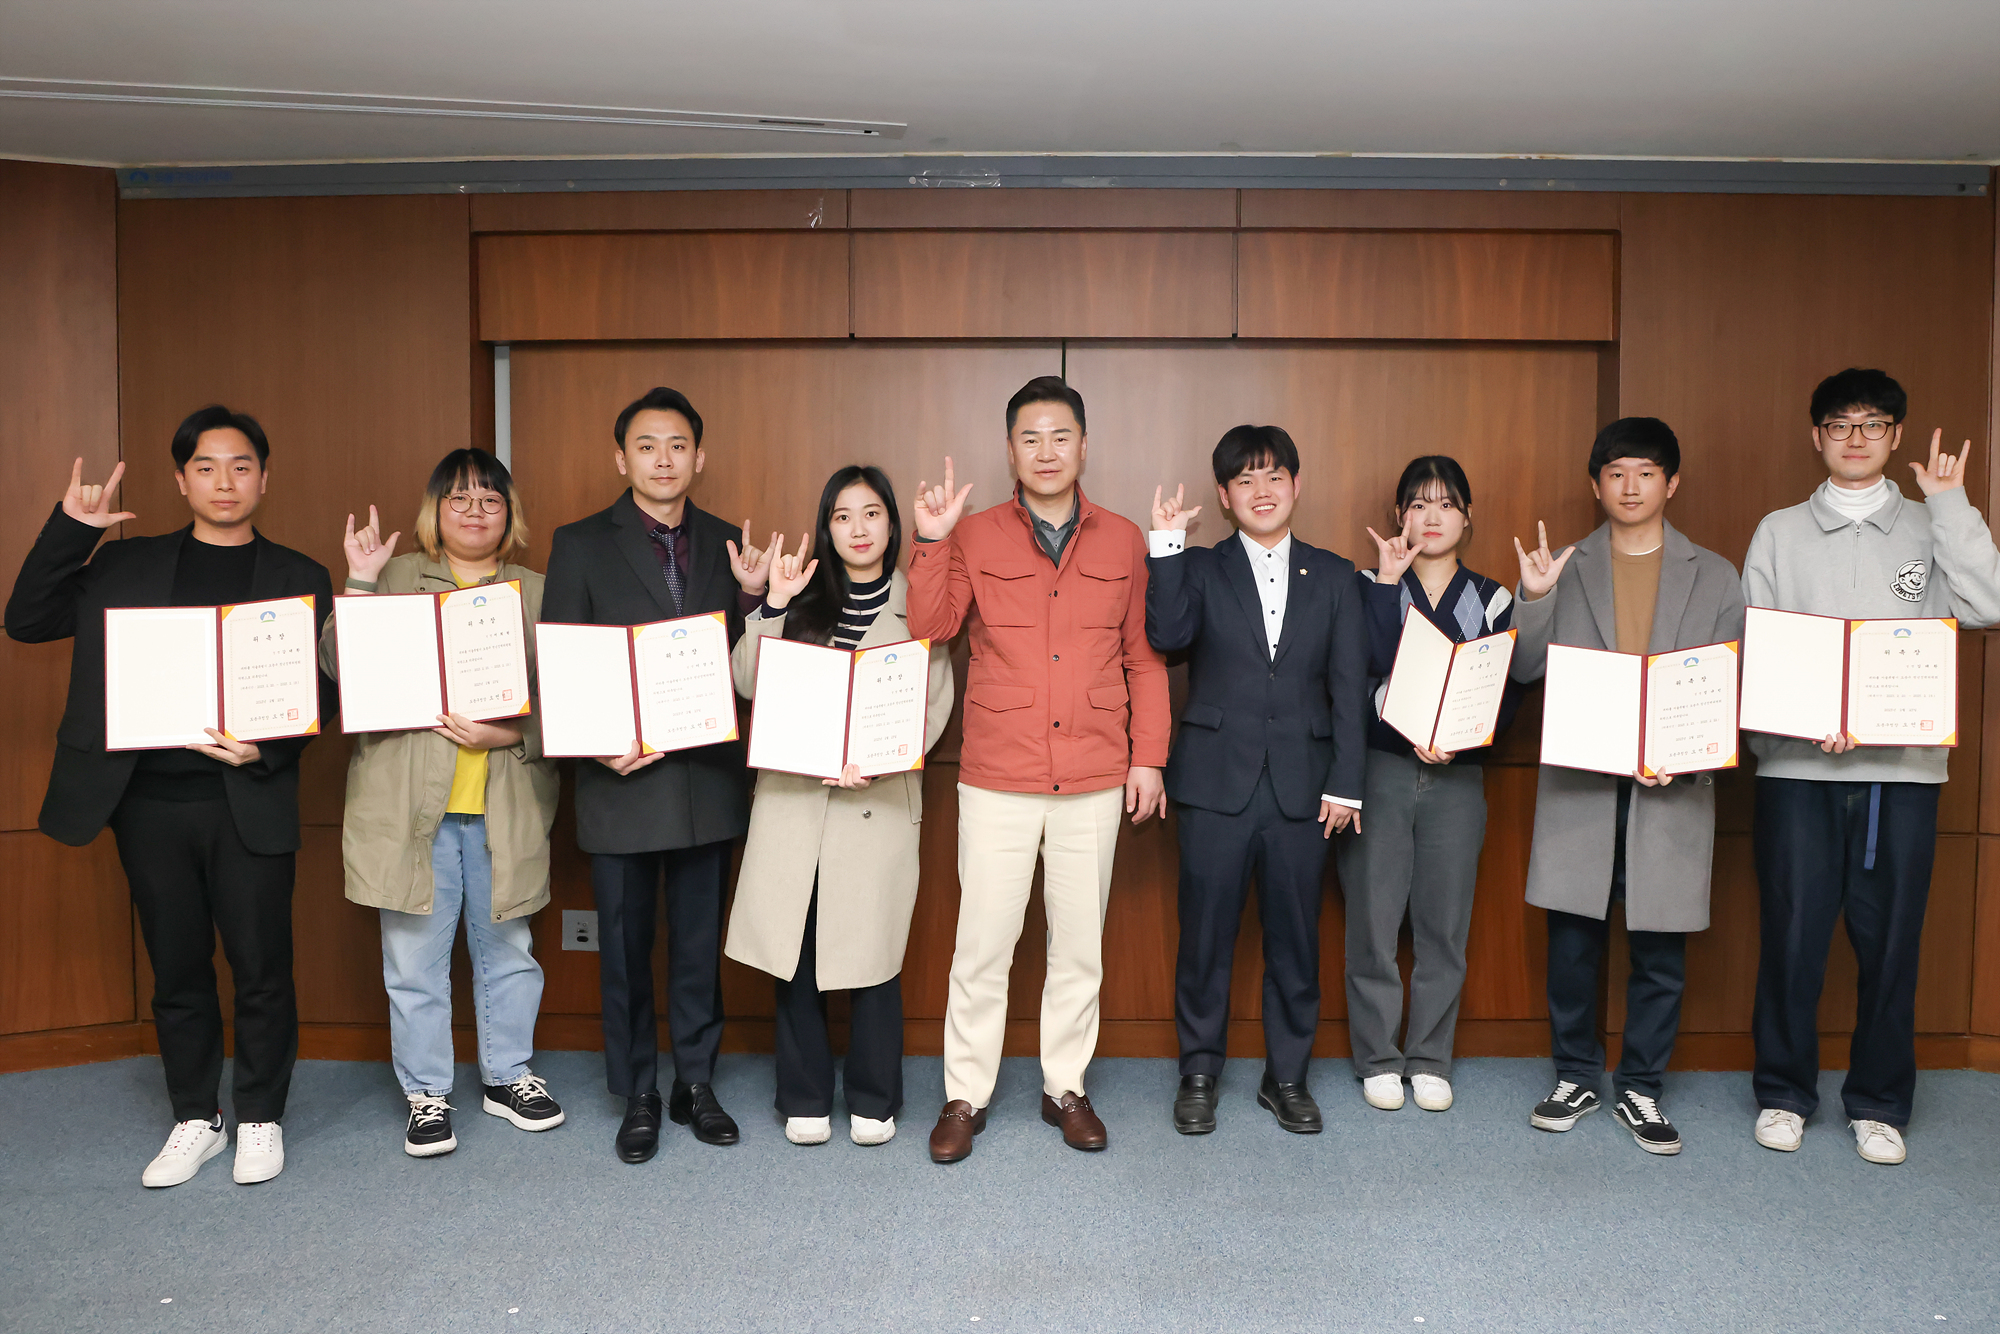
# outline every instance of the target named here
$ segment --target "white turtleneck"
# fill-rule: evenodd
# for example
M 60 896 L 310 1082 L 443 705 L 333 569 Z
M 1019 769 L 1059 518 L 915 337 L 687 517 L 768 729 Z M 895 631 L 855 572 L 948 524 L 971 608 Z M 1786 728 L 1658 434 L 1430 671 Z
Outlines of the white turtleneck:
M 1821 495 L 1827 504 L 1850 523 L 1858 524 L 1877 511 L 1890 497 L 1893 487 L 1884 475 L 1871 487 L 1856 490 L 1835 486 L 1831 478 L 1821 487 Z

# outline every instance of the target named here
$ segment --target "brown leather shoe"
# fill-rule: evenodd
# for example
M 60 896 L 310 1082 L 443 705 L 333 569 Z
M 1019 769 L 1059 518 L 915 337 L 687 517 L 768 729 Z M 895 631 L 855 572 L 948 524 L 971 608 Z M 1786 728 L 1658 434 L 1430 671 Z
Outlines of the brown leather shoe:
M 1044 1093 L 1041 1102 L 1041 1116 L 1046 1123 L 1061 1129 L 1065 1143 L 1073 1148 L 1088 1151 L 1103 1150 L 1107 1144 L 1107 1131 L 1084 1094 L 1065 1092 L 1059 1101 Z
M 930 1154 L 933 1161 L 941 1164 L 959 1161 L 969 1156 L 973 1148 L 973 1137 L 983 1131 L 987 1122 L 987 1109 L 974 1109 L 966 1100 L 952 1100 L 943 1107 L 929 1141 Z

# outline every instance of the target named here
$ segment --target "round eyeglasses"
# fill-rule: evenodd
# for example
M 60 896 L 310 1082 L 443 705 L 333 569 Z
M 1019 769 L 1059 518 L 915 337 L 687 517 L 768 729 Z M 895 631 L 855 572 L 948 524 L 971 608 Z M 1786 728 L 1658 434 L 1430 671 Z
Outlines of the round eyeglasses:
M 1875 419 L 1871 419 L 1860 423 L 1839 420 L 1822 423 L 1819 428 L 1830 440 L 1843 441 L 1849 439 L 1857 427 L 1864 438 L 1873 441 L 1885 439 L 1893 426 L 1891 422 Z
M 460 514 L 470 514 L 476 505 L 480 513 L 490 516 L 499 514 L 505 509 L 506 502 L 504 497 L 493 495 L 474 496 L 463 493 L 456 493 L 447 497 L 447 503 L 454 512 Z

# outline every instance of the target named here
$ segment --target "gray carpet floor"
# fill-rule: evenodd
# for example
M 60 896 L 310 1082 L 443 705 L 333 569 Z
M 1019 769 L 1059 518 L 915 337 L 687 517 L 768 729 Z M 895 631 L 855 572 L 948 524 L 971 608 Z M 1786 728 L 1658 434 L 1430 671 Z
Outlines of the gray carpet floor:
M 947 1169 L 929 1163 L 924 1143 L 943 1088 L 939 1061 L 912 1057 L 903 1130 L 889 1146 L 862 1150 L 844 1138 L 811 1149 L 788 1145 L 770 1108 L 770 1057 L 725 1057 L 716 1084 L 745 1131 L 739 1147 L 709 1148 L 671 1125 L 654 1162 L 630 1168 L 610 1152 L 621 1105 L 604 1094 L 596 1055 L 551 1052 L 536 1063 L 570 1114 L 566 1126 L 535 1136 L 479 1113 L 476 1071 L 460 1067 L 456 1154 L 420 1162 L 401 1152 L 402 1101 L 386 1065 L 302 1062 L 285 1124 L 288 1169 L 271 1184 L 236 1187 L 226 1153 L 181 1187 L 147 1192 L 138 1177 L 169 1125 L 157 1061 L 140 1059 L 0 1078 L 0 1328 L 9 1331 L 488 1331 L 1068 1331 L 1907 1330 L 2000 1328 L 2000 1076 L 1926 1072 L 1904 1167 L 1862 1163 L 1838 1114 L 1837 1074 L 1798 1154 L 1756 1147 L 1747 1075 L 1673 1075 L 1664 1102 L 1688 1144 L 1677 1159 L 1645 1155 L 1605 1110 L 1562 1136 L 1531 1131 L 1525 1116 L 1550 1083 L 1545 1061 L 1462 1061 L 1450 1113 L 1367 1109 L 1345 1061 L 1318 1062 L 1313 1077 L 1329 1123 L 1320 1137 L 1287 1136 L 1253 1101 L 1258 1064 L 1230 1064 L 1217 1134 L 1184 1139 L 1170 1129 L 1171 1061 L 1098 1060 L 1090 1089 L 1112 1135 L 1108 1152 L 1076 1154 L 1038 1120 L 1035 1063 L 1010 1059 L 975 1155 Z

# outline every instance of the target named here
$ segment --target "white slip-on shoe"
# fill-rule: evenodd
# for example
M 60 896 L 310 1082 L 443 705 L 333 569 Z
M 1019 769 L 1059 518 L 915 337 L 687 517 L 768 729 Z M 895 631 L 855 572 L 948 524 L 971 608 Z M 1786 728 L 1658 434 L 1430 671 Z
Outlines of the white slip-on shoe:
M 147 1188 L 161 1188 L 181 1184 L 192 1178 L 203 1164 L 223 1151 L 229 1139 L 220 1125 L 209 1121 L 191 1120 L 176 1124 L 162 1150 L 144 1169 L 141 1182 Z
M 1405 1099 L 1402 1087 L 1402 1078 L 1399 1074 L 1386 1073 L 1368 1077 L 1362 1081 L 1364 1098 L 1370 1106 L 1383 1110 L 1397 1110 L 1403 1107 Z
M 273 1179 L 282 1172 L 285 1163 L 282 1132 L 277 1122 L 239 1123 L 237 1130 L 237 1147 L 233 1175 L 237 1184 L 255 1184 Z
M 1801 1146 L 1804 1128 L 1803 1118 L 1795 1113 L 1781 1109 L 1767 1108 L 1760 1111 L 1755 1123 L 1754 1135 L 1757 1143 L 1769 1149 L 1785 1152 L 1794 1152 Z
M 791 1143 L 801 1145 L 820 1145 L 828 1142 L 831 1137 L 831 1117 L 791 1117 L 786 1119 L 785 1136 Z
M 1850 1127 L 1855 1135 L 1858 1153 L 1865 1161 L 1885 1165 L 1903 1164 L 1906 1157 L 1906 1148 L 1900 1132 L 1894 1127 L 1882 1122 L 1863 1119 L 1850 1121 Z
M 1441 1076 L 1425 1073 L 1411 1075 L 1410 1080 L 1414 1100 L 1420 1109 L 1435 1112 L 1447 1111 L 1453 1104 L 1453 1094 L 1450 1082 Z
M 896 1128 L 894 1118 L 878 1120 L 859 1116 L 851 1116 L 850 1137 L 853 1143 L 863 1146 L 876 1146 L 886 1143 L 896 1135 Z

